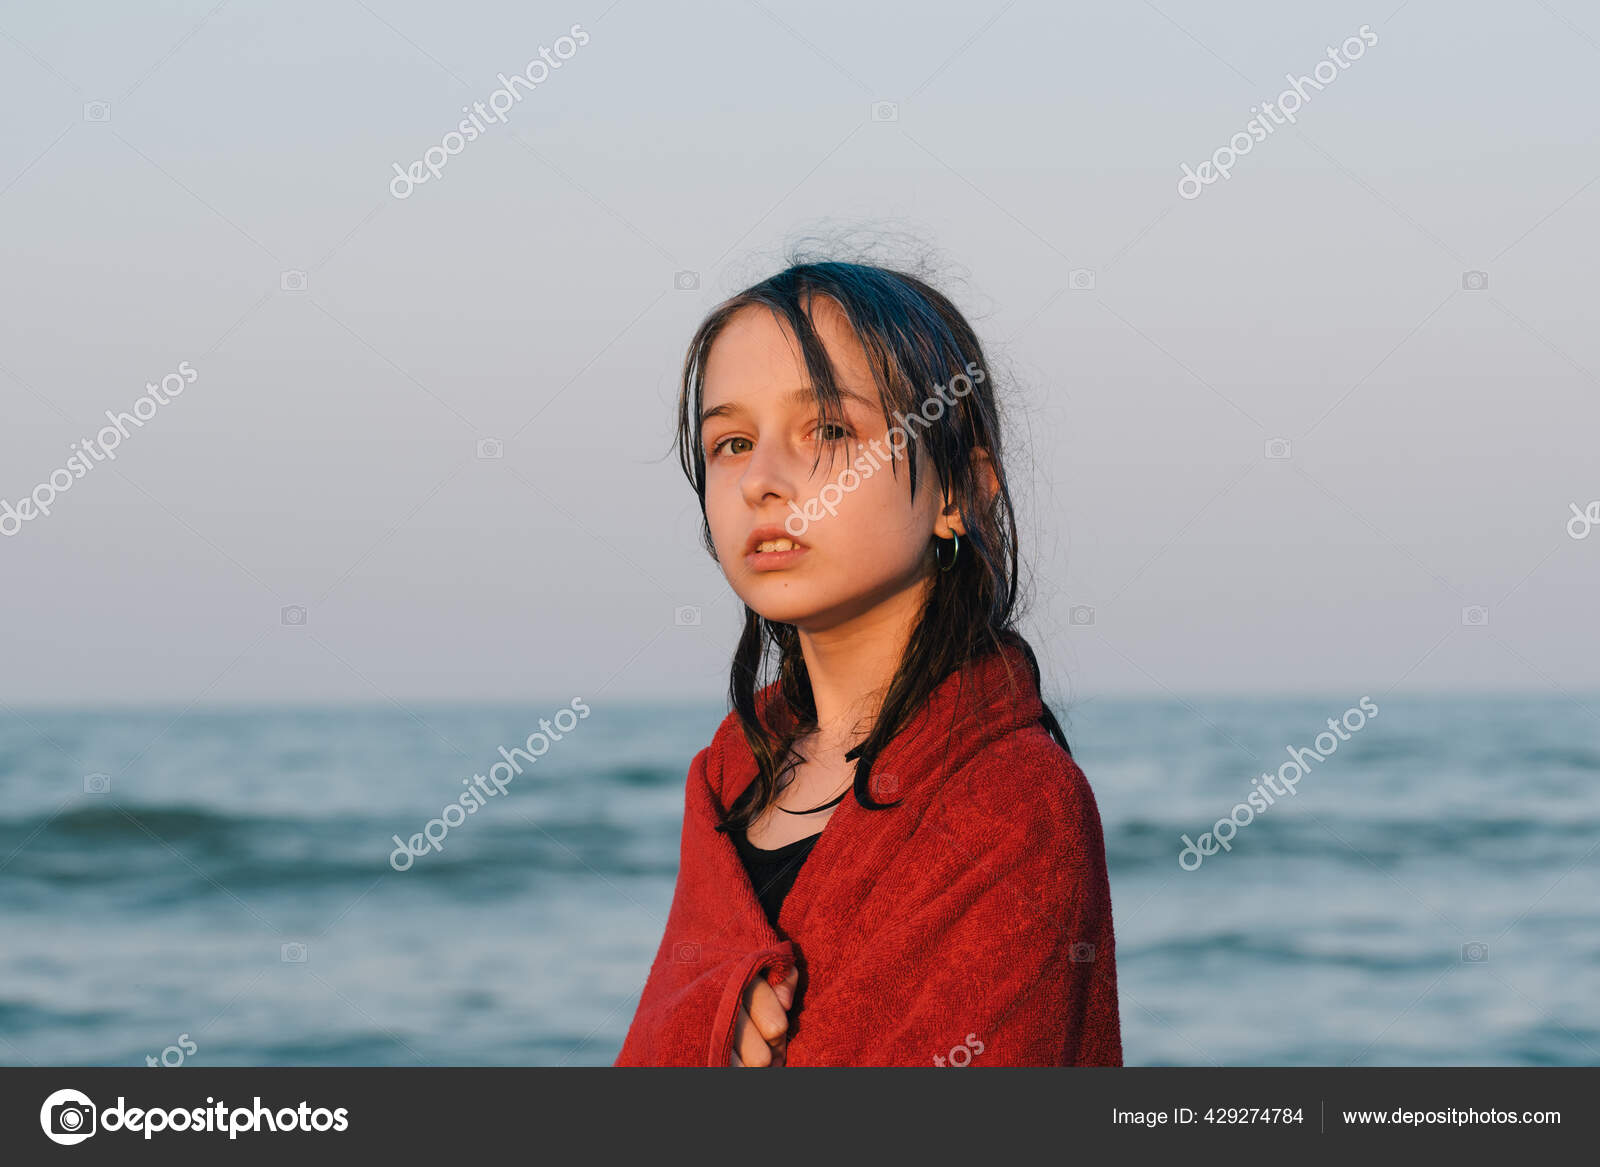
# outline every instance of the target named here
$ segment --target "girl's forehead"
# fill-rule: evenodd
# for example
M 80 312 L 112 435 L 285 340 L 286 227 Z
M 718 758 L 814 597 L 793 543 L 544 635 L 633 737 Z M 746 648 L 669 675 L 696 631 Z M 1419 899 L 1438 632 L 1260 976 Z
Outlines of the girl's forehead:
M 706 359 L 703 393 L 705 406 L 714 406 L 732 398 L 788 392 L 795 385 L 806 386 L 811 382 L 798 341 L 789 327 L 764 306 L 751 305 L 734 312 L 710 347 Z M 872 387 L 864 350 L 839 308 L 830 301 L 818 300 L 811 309 L 810 322 L 827 353 L 837 386 L 848 399 Z
M 719 374 L 735 374 L 746 380 L 766 372 L 791 378 L 797 369 L 804 369 L 797 343 L 789 329 L 765 311 L 745 308 L 731 317 L 711 344 L 707 356 L 707 382 L 719 379 Z

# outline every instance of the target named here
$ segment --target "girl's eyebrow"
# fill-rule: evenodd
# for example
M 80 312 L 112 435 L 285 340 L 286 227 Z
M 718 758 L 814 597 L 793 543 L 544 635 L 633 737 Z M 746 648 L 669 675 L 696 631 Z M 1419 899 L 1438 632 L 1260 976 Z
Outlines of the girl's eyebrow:
M 729 416 L 743 412 L 743 406 L 736 402 L 728 402 L 704 410 L 701 415 L 700 424 L 702 428 L 714 417 Z M 784 398 L 785 404 L 800 404 L 814 399 L 815 395 L 810 388 L 802 386 L 791 391 Z M 866 407 L 876 407 L 877 403 L 847 388 L 840 386 L 838 392 L 841 399 Z

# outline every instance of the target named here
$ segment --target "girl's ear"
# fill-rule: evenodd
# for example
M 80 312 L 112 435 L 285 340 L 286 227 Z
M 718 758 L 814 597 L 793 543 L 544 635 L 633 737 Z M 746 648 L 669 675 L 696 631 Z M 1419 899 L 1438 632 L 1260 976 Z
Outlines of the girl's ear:
M 988 507 L 998 491 L 998 482 L 991 457 L 986 449 L 978 447 L 971 452 L 973 471 L 983 506 Z M 936 519 L 934 534 L 941 539 L 949 539 L 952 533 L 965 535 L 968 531 L 957 508 L 946 491 L 941 513 Z

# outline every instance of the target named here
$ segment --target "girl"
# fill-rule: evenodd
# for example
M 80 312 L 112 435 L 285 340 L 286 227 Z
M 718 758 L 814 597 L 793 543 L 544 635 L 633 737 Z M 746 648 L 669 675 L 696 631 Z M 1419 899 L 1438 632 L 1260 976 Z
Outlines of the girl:
M 1054 716 L 1040 701 L 1035 653 L 1014 629 L 1018 545 L 992 385 L 977 337 L 950 300 L 917 278 L 873 265 L 798 263 L 717 306 L 693 337 L 685 363 L 677 424 L 680 459 L 702 505 L 704 541 L 746 609 L 730 680 L 731 712 L 689 769 L 678 881 L 664 934 L 616 1065 L 786 1066 L 790 1065 L 1121 1065 L 1121 1049 L 1110 901 L 1098 809 Z

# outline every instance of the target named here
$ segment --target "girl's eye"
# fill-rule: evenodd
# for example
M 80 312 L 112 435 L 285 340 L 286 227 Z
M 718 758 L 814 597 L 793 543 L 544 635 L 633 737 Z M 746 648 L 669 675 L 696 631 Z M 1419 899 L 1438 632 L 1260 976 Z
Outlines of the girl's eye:
M 818 425 L 814 431 L 823 442 L 843 441 L 850 436 L 850 429 L 843 424 L 825 422 Z M 732 456 L 749 451 L 746 449 L 732 448 L 734 443 L 749 443 L 750 439 L 739 436 L 732 436 L 722 439 L 711 445 L 709 453 L 712 458 L 726 453 Z

